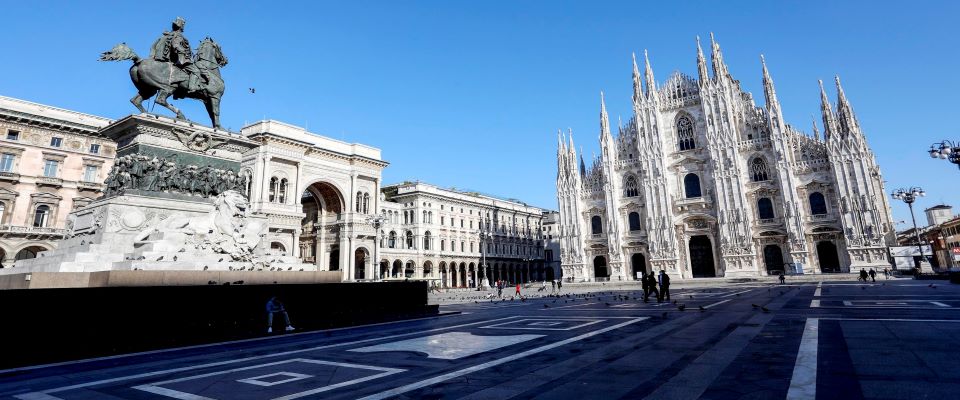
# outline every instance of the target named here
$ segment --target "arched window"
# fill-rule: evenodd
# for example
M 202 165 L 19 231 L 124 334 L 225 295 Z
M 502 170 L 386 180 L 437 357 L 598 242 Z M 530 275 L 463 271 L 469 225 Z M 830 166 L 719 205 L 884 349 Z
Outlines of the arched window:
M 431 233 L 428 231 L 424 233 L 423 244 L 423 249 L 426 250 L 430 250 Z
M 752 177 L 752 181 L 756 182 L 768 180 L 767 166 L 765 162 L 762 158 L 755 158 L 752 162 L 750 168 L 751 173 Z
M 391 231 L 389 236 L 388 247 L 391 248 L 396 248 L 396 245 L 397 235 L 395 231 Z
M 628 176 L 625 180 L 624 187 L 625 193 L 625 197 L 637 197 L 639 194 L 639 192 L 636 178 L 633 176 Z
M 286 178 L 282 179 L 281 180 L 279 186 L 278 203 L 285 204 L 287 191 L 288 187 L 288 181 Z
M 759 219 L 771 219 L 775 217 L 774 212 L 773 205 L 771 199 L 767 198 L 760 198 L 757 202 L 758 211 L 758 215 Z
M 408 231 L 406 233 L 406 248 L 409 249 L 414 249 L 414 238 L 412 232 Z
M 36 208 L 34 220 L 33 225 L 35 227 L 47 227 L 50 211 L 50 207 L 46 205 L 41 205 Z
M 355 201 L 355 212 L 360 213 L 362 210 L 362 192 L 357 191 Z
M 368 215 L 369 211 L 369 201 L 370 197 L 369 193 L 364 193 L 363 200 L 363 213 Z
M 676 125 L 679 149 L 681 151 L 695 149 L 696 146 L 694 138 L 694 132 L 693 125 L 689 118 L 685 116 L 681 116 L 677 121 Z
M 445 240 L 441 240 L 440 243 L 440 251 L 445 251 Z
M 685 195 L 686 198 L 698 198 L 702 196 L 700 181 L 699 177 L 695 173 L 691 173 L 686 175 L 684 179 Z
M 424 223 L 428 223 L 428 213 L 425 209 L 423 212 L 422 210 L 423 217 L 422 222 Z
M 6 203 L 0 202 L 0 225 L 2 225 L 4 220 L 5 204 Z
M 268 202 L 276 202 L 279 180 L 277 177 L 272 177 L 270 181 L 270 185 L 268 195 Z
M 639 213 L 635 212 L 630 212 L 628 218 L 629 231 L 636 231 L 641 230 L 641 226 Z
M 603 232 L 602 225 L 602 221 L 600 216 L 594 216 L 591 218 L 592 234 L 600 234 Z
M 827 206 L 823 194 L 819 192 L 815 192 L 810 194 L 809 198 L 811 213 L 814 215 L 820 215 L 827 214 Z

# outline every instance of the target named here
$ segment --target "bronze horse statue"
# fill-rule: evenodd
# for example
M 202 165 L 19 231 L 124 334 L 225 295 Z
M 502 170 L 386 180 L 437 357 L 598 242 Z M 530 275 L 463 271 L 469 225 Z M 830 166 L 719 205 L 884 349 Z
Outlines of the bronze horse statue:
M 189 86 L 190 79 L 185 71 L 168 61 L 157 61 L 151 58 L 141 58 L 129 47 L 124 43 L 120 43 L 110 50 L 101 54 L 99 61 L 111 61 L 132 60 L 133 64 L 130 70 L 131 79 L 138 91 L 137 95 L 130 100 L 140 112 L 147 113 L 141 102 L 156 95 L 156 103 L 174 112 L 177 119 L 186 120 L 182 112 L 166 101 L 172 95 L 174 99 L 187 98 L 198 99 L 204 103 L 214 128 L 222 129 L 219 121 L 221 97 L 226 89 L 219 68 L 227 65 L 228 61 L 215 41 L 207 37 L 200 44 L 196 52 L 195 64 L 202 72 L 207 81 L 198 88 Z

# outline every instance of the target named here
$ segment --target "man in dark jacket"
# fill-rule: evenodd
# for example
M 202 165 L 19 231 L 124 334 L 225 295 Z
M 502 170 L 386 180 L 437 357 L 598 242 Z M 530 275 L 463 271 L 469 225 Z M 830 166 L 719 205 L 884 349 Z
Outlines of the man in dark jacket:
M 664 299 L 668 301 L 670 300 L 669 289 L 670 284 L 670 280 L 669 276 L 662 269 L 659 274 L 660 294 L 660 300 L 663 301 Z

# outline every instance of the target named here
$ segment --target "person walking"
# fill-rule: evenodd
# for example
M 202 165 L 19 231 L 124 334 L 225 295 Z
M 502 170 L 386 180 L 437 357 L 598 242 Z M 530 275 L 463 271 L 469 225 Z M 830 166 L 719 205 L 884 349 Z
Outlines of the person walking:
M 876 273 L 874 269 L 872 267 L 869 271 L 869 275 L 873 283 L 874 282 L 876 281 L 875 276 L 876 278 Z
M 659 276 L 660 289 L 660 293 L 661 301 L 664 300 L 669 301 L 670 299 L 669 290 L 670 280 L 669 276 L 662 269 Z
M 266 304 L 266 309 L 268 316 L 267 320 L 268 324 L 267 333 L 272 333 L 273 319 L 274 314 L 281 313 L 283 316 L 286 327 L 285 331 L 292 331 L 296 329 L 291 324 L 289 317 L 282 302 L 274 296 L 270 298 Z
M 864 282 L 864 283 L 867 282 L 868 275 L 867 271 L 863 268 L 862 268 L 859 274 L 859 276 L 858 280 Z
M 887 268 L 884 268 L 883 271 L 884 277 L 885 279 L 889 279 L 889 272 Z
M 497 294 L 498 298 L 502 298 L 503 285 L 503 281 L 502 280 L 498 280 L 497 283 Z
M 646 275 L 646 285 L 648 290 L 644 298 L 644 301 L 647 302 L 650 294 L 654 294 L 659 303 L 661 302 L 660 293 L 657 289 L 657 283 L 652 272 Z
M 779 280 L 780 284 L 785 284 L 785 276 L 783 271 L 782 270 L 779 274 Z
M 518 297 L 522 297 L 521 292 L 521 284 L 519 283 L 516 284 L 516 289 L 515 296 Z
M 552 293 L 556 292 L 557 288 L 557 281 L 555 280 L 551 280 L 552 288 Z
M 562 287 L 562 278 L 557 280 L 557 288 L 558 294 L 561 291 Z
M 649 288 L 646 271 L 641 271 L 641 275 L 640 280 L 642 290 L 645 302 L 649 295 Z

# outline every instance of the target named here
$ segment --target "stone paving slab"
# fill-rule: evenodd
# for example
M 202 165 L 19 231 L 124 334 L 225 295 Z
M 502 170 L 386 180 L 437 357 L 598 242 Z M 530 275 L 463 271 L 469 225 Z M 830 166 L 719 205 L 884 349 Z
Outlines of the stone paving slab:
M 447 316 L 325 332 L 309 332 L 248 342 L 15 371 L 0 371 L 0 398 L 55 398 L 138 399 L 187 398 L 183 393 L 221 399 L 314 398 L 347 399 L 363 398 L 532 399 L 703 398 L 707 399 L 836 398 L 952 398 L 960 387 L 959 350 L 951 339 L 960 334 L 960 307 L 903 308 L 891 303 L 928 301 L 931 297 L 948 305 L 960 300 L 960 287 L 899 279 L 865 284 L 849 280 L 780 284 L 717 284 L 704 287 L 676 287 L 670 303 L 642 302 L 636 289 L 612 290 L 603 286 L 591 292 L 585 285 L 567 296 L 443 305 L 440 310 L 458 312 Z M 794 380 L 805 367 L 816 374 L 800 393 Z M 876 307 L 845 307 L 844 302 L 872 302 Z M 826 306 L 835 300 L 839 306 L 811 307 L 816 299 Z

